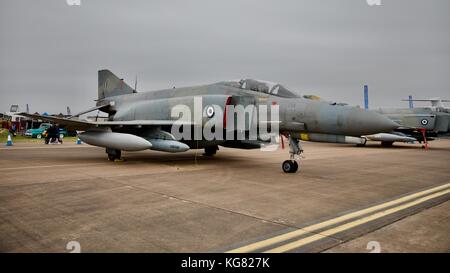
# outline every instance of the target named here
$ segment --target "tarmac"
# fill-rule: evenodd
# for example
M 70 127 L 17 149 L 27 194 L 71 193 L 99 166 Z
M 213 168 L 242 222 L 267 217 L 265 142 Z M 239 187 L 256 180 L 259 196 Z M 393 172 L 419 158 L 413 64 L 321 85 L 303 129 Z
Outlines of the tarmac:
M 13 147 L 0 146 L 0 252 L 70 252 L 74 240 L 81 247 L 80 252 L 372 252 L 450 252 L 450 139 L 432 141 L 428 150 L 421 149 L 420 145 L 398 144 L 390 148 L 383 148 L 374 142 L 367 147 L 303 142 L 305 152 L 297 174 L 284 174 L 280 164 L 289 157 L 287 149 L 270 152 L 221 148 L 217 155 L 211 158 L 202 156 L 202 151 L 189 151 L 180 155 L 149 151 L 123 154 L 124 162 L 108 162 L 104 149 L 72 143 L 50 146 L 38 143 L 15 143 Z

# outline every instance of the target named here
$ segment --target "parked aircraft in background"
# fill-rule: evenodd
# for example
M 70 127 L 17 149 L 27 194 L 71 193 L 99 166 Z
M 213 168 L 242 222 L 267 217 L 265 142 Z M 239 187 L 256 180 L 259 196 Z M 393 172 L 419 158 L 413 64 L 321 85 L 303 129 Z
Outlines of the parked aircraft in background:
M 449 109 L 444 106 L 442 102 L 447 102 L 447 100 L 442 100 L 438 98 L 415 100 L 410 95 L 409 99 L 402 101 L 409 101 L 410 108 L 381 108 L 376 111 L 394 121 L 401 126 L 397 128 L 390 134 L 382 133 L 365 136 L 368 140 L 375 141 L 381 141 L 383 146 L 390 146 L 395 142 L 415 143 L 414 142 L 424 143 L 424 147 L 427 147 L 428 141 L 435 140 L 433 138 L 450 135 L 450 116 Z M 432 103 L 432 107 L 426 107 L 414 108 L 413 103 L 415 101 L 427 101 Z M 364 94 L 365 100 L 368 103 L 368 89 L 366 85 Z

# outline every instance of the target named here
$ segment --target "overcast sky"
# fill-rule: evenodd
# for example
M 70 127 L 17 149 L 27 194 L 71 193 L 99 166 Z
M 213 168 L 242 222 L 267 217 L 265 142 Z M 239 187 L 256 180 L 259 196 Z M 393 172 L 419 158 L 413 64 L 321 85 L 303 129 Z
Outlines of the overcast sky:
M 406 107 L 408 103 L 399 101 L 410 94 L 417 98 L 438 97 L 450 99 L 450 0 L 382 0 L 382 6 L 369 6 L 365 0 L 297 0 L 289 1 L 233 0 L 175 1 L 81 0 L 81 6 L 68 6 L 65 0 L 28 1 L 22 0 L 0 0 L 0 113 L 9 110 L 10 104 L 20 104 L 22 111 L 29 102 L 31 111 L 65 112 L 66 106 L 70 106 L 73 112 L 84 110 L 93 105 L 97 95 L 97 70 L 108 68 L 134 86 L 134 76 L 138 75 L 138 91 L 151 90 L 216 82 L 223 80 L 249 77 L 279 82 L 302 94 L 316 94 L 326 99 L 362 105 L 363 84 L 370 84 L 370 107 Z

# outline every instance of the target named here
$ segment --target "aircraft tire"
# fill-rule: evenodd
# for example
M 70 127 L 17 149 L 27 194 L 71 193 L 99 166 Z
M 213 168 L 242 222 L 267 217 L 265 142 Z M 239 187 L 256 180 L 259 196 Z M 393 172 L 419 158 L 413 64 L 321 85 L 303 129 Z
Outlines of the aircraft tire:
M 213 146 L 211 147 L 206 147 L 204 150 L 204 156 L 214 156 L 217 152 L 219 148 L 217 147 L 219 146 Z
M 107 150 L 108 160 L 113 161 L 122 159 L 121 158 L 121 150 L 113 150 L 112 152 L 108 152 L 112 150 L 107 149 Z
M 294 170 L 293 168 L 292 173 L 296 173 L 298 171 L 299 167 L 299 165 L 297 161 L 293 161 Z
M 392 147 L 394 142 L 390 141 L 382 141 L 381 144 L 382 147 Z
M 282 166 L 282 170 L 286 173 L 293 173 L 297 172 L 298 168 L 298 163 L 295 161 L 291 160 L 287 160 L 283 162 Z

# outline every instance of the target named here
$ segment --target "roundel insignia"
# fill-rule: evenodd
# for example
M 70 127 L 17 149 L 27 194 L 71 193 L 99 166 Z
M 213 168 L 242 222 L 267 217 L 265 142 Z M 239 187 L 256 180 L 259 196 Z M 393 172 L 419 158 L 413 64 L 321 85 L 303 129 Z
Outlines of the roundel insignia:
M 426 119 L 422 119 L 421 122 L 422 125 L 427 125 L 428 124 L 428 120 Z
M 208 106 L 206 110 L 206 113 L 209 118 L 212 118 L 214 116 L 215 112 L 213 107 L 212 106 Z

